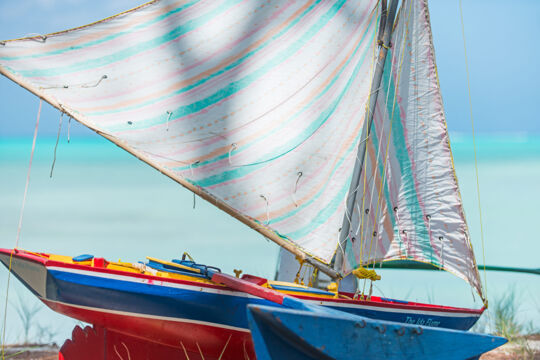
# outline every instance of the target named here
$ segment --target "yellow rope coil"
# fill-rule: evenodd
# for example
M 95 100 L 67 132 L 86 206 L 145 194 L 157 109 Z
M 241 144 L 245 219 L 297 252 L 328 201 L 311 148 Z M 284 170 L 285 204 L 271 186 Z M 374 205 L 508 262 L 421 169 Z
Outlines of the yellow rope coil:
M 358 278 L 361 279 L 368 279 L 373 281 L 380 280 L 381 276 L 376 273 L 375 270 L 369 270 L 361 266 L 360 266 L 351 272 Z

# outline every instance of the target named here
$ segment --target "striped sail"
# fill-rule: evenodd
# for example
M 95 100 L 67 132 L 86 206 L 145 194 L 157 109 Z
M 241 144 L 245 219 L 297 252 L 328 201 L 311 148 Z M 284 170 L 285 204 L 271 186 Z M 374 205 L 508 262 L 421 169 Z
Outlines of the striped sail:
M 334 254 L 356 151 L 360 136 L 371 81 L 379 13 L 377 0 L 298 1 L 280 0 L 257 1 L 237 0 L 162 0 L 150 2 L 130 11 L 90 25 L 42 37 L 9 41 L 0 45 L 0 72 L 39 95 L 211 202 L 268 236 L 281 239 L 328 264 Z
M 365 161 L 359 184 L 355 207 L 351 219 L 351 229 L 346 243 L 343 270 L 347 273 L 359 266 L 387 260 L 412 260 L 428 263 L 452 273 L 468 282 L 482 295 L 481 285 L 472 249 L 453 163 L 437 74 L 428 9 L 426 0 L 408 0 L 403 3 L 392 38 L 392 47 L 386 62 L 375 110 L 372 129 L 368 139 Z

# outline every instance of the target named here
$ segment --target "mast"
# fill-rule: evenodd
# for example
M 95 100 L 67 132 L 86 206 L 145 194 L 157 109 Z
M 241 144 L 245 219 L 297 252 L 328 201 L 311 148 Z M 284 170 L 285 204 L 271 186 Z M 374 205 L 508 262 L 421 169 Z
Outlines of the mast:
M 384 24 L 384 32 L 382 38 L 379 39 L 379 53 L 371 88 L 369 102 L 366 113 L 362 134 L 365 134 L 359 144 L 353 175 L 346 202 L 346 209 L 340 233 L 339 244 L 334 263 L 334 268 L 339 272 L 343 263 L 343 255 L 347 242 L 346 242 L 350 229 L 350 221 L 356 200 L 360 178 L 362 171 L 366 151 L 366 147 L 372 126 L 375 107 L 377 100 L 388 50 L 391 46 L 390 41 L 395 17 L 399 0 L 390 0 L 390 4 L 386 15 L 384 5 L 381 17 L 381 24 Z

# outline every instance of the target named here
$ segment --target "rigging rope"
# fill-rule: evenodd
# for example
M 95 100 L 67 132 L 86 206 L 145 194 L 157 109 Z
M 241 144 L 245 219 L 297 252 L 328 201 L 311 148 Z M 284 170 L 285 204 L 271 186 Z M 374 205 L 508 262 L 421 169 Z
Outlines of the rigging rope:
M 363 226 L 364 222 L 364 213 L 366 193 L 367 172 L 365 170 L 365 165 L 367 162 L 367 156 L 370 137 L 369 131 L 366 135 L 365 139 L 360 142 L 360 144 L 366 141 L 365 147 L 364 156 L 362 164 L 364 164 L 364 169 L 361 169 L 362 173 L 363 180 L 362 205 L 361 212 L 358 213 L 360 229 L 361 234 L 360 237 L 360 246 L 359 257 L 361 264 L 363 259 L 364 243 L 365 239 Z M 371 101 L 372 92 L 370 92 L 368 96 L 367 102 L 367 106 L 368 118 L 370 115 L 371 110 L 369 105 Z M 373 79 L 375 70 L 373 62 L 370 68 L 370 78 Z M 375 59 L 376 53 L 376 46 L 373 49 L 373 56 Z M 376 91 L 378 97 L 378 93 L 382 87 L 381 84 Z M 361 184 L 359 184 L 357 188 L 354 192 L 355 194 Z M 348 218 L 350 227 L 351 220 Z M 347 209 L 345 213 L 347 214 Z M 365 281 L 364 286 L 365 288 Z
M 15 246 L 15 248 L 10 254 L 9 264 L 8 269 L 8 276 L 6 288 L 6 292 L 4 308 L 4 313 L 2 329 L 2 348 L 1 352 L 2 356 L 2 360 L 6 360 L 5 353 L 5 338 L 7 315 L 7 309 L 9 294 L 9 289 L 11 274 L 13 253 L 18 246 L 22 225 L 24 210 L 26 201 L 30 178 L 32 163 L 33 158 L 35 149 L 36 141 L 38 130 L 40 117 L 42 106 L 42 99 L 40 99 L 37 117 L 34 132 L 31 152 L 24 193 L 23 198 L 17 231 Z
M 377 204 L 374 219 L 374 228 L 378 218 L 382 197 L 381 198 L 382 189 L 385 184 L 386 178 L 386 172 L 389 156 L 389 147 L 392 134 L 395 113 L 399 87 L 401 78 L 405 49 L 406 40 L 409 34 L 410 17 L 412 10 L 412 1 L 409 6 L 409 11 L 407 17 L 406 29 L 401 46 L 401 55 L 399 60 L 399 65 L 397 73 L 397 80 L 394 91 L 394 96 L 392 102 L 392 112 L 390 115 L 390 124 L 385 152 L 383 168 L 380 181 L 377 198 Z M 378 241 L 375 239 L 378 232 L 374 231 L 374 235 L 371 239 L 368 255 L 371 259 L 373 241 L 375 241 L 376 245 L 374 257 L 377 256 Z M 387 106 L 389 90 L 392 78 L 390 76 L 387 92 L 387 98 L 385 104 Z M 373 166 L 375 174 L 377 166 L 377 161 Z M 373 272 L 377 263 L 373 259 Z M 396 53 L 393 51 L 392 62 Z M 383 133 L 383 129 L 381 129 L 381 140 Z M 374 187 L 376 180 L 374 177 L 373 182 Z M 380 145 L 383 143 L 380 140 Z M 374 188 L 372 188 L 373 193 Z
M 57 134 L 57 137 L 54 149 L 54 155 L 50 173 L 50 178 L 52 178 L 55 164 L 56 162 L 56 157 L 58 144 L 62 126 L 63 112 L 61 112 L 61 114 L 59 122 L 59 126 Z
M 487 309 L 487 300 L 488 296 L 487 283 L 487 276 L 485 264 L 486 264 L 485 257 L 484 235 L 483 228 L 481 204 L 479 177 L 476 147 L 474 125 L 474 120 L 472 106 L 472 102 L 469 70 L 467 56 L 467 52 L 465 32 L 462 5 L 462 0 L 459 0 L 460 17 L 464 51 L 465 62 L 467 81 L 469 105 L 471 122 L 472 134 L 474 157 L 476 180 L 476 184 L 478 200 L 478 205 L 480 226 L 480 230 L 482 250 L 482 254 L 484 266 L 484 286 L 486 295 L 484 300 L 484 304 Z M 472 243 L 471 246 L 472 249 Z
M 67 142 L 70 143 L 70 130 L 71 118 L 72 120 L 71 115 L 68 120 L 67 136 Z

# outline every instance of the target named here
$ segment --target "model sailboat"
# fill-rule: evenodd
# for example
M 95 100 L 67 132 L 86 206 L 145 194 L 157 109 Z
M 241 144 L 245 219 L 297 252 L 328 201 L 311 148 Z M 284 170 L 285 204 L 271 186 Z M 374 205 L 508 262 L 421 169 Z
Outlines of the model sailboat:
M 467 229 L 453 167 L 437 76 L 426 0 L 405 0 L 394 23 L 397 1 L 392 1 L 387 11 L 385 1 L 361 0 L 327 2 L 311 1 L 160 1 L 153 1 L 103 21 L 59 33 L 3 42 L 0 46 L 0 72 L 62 111 L 289 251 L 301 260 L 337 281 L 350 274 L 373 281 L 380 278 L 369 265 L 396 259 L 426 262 L 463 278 L 484 298 Z M 396 327 L 397 337 L 412 329 L 405 322 L 462 330 L 470 329 L 484 310 L 460 309 L 339 292 L 338 285 L 323 290 L 292 283 L 273 282 L 249 275 L 239 279 L 221 274 L 218 269 L 185 259 L 169 261 L 150 258 L 146 264 L 115 263 L 91 256 L 71 257 L 18 250 L 0 250 L 0 260 L 47 305 L 57 311 L 121 334 L 183 351 L 186 356 L 210 358 L 276 358 L 293 353 L 271 353 L 275 334 L 296 334 L 298 324 L 321 321 L 359 328 L 356 324 Z M 389 358 L 418 355 L 451 339 L 449 351 L 463 350 L 463 356 L 473 357 L 502 342 L 485 336 L 477 343 L 465 332 L 415 327 L 417 344 L 405 352 L 393 349 Z M 313 357 L 343 358 L 342 353 L 326 353 L 309 334 L 298 334 L 309 342 L 300 351 Z M 393 338 L 381 341 L 378 346 L 395 347 Z M 357 343 L 350 351 L 361 351 L 363 342 Z M 462 346 L 464 342 L 475 344 L 474 349 Z

